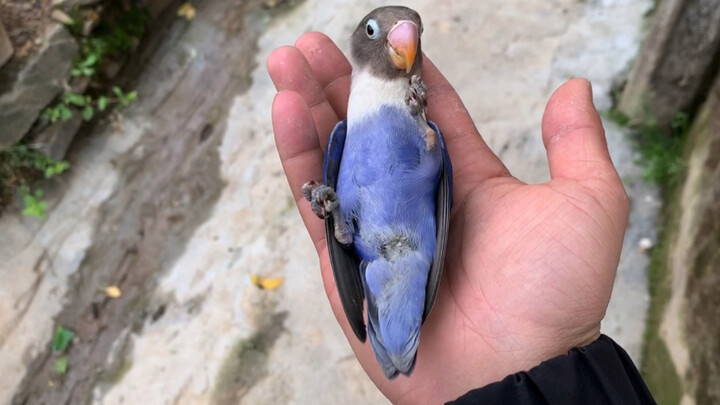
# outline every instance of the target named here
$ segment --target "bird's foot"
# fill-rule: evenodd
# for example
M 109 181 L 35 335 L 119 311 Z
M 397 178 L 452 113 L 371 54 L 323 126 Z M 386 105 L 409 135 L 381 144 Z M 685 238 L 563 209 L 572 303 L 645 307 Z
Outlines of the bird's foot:
M 339 204 L 337 195 L 334 189 L 323 184 L 321 184 L 312 180 L 305 183 L 302 188 L 303 195 L 311 204 L 312 211 L 321 219 L 325 219 L 329 212 L 331 213 L 338 208 Z
M 341 244 L 350 245 L 353 240 L 353 235 L 351 230 L 342 218 L 339 208 L 339 201 L 336 193 L 334 189 L 330 187 L 312 180 L 305 183 L 302 187 L 302 191 L 305 198 L 311 202 L 311 207 L 314 213 L 321 219 L 325 219 L 329 213 L 334 219 L 334 236 Z
M 411 114 L 417 118 L 425 128 L 424 140 L 426 145 L 426 150 L 430 151 L 435 147 L 436 141 L 436 136 L 435 131 L 430 128 L 426 121 L 425 115 L 425 111 L 427 104 L 426 92 L 427 88 L 419 75 L 413 75 L 410 80 L 410 85 L 405 97 L 405 101 Z
M 427 103 L 426 96 L 427 87 L 426 86 L 419 75 L 413 75 L 410 80 L 410 85 L 405 97 L 405 101 L 412 115 L 415 116 L 420 114 L 424 114 Z

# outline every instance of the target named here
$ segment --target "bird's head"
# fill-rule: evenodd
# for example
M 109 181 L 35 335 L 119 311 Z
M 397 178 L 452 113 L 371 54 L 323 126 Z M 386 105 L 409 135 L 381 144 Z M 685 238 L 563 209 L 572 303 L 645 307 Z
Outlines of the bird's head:
M 351 57 L 355 68 L 365 69 L 375 76 L 392 79 L 400 77 L 409 77 L 420 72 L 422 59 L 421 44 L 421 36 L 423 29 L 422 21 L 418 13 L 410 8 L 398 6 L 389 6 L 375 9 L 362 19 L 351 38 Z

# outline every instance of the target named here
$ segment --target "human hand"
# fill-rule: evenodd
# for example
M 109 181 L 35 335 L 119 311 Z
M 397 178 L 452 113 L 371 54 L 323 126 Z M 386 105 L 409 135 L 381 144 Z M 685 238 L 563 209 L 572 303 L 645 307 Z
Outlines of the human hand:
M 346 115 L 351 68 L 343 54 L 328 37 L 317 32 L 303 35 L 293 47 L 278 48 L 268 58 L 268 69 L 278 91 L 272 107 L 276 144 L 289 183 L 301 215 L 318 252 L 325 288 L 335 315 L 362 366 L 381 391 L 394 403 L 436 403 L 454 399 L 470 390 L 501 379 L 596 340 L 608 304 L 621 249 L 629 208 L 626 194 L 609 156 L 601 122 L 593 104 L 590 83 L 582 79 L 569 80 L 551 96 L 542 121 L 542 136 L 547 151 L 552 181 L 530 186 L 513 177 L 484 142 L 454 89 L 426 57 L 423 63 L 423 78 L 428 87 L 428 118 L 435 121 L 445 137 L 454 170 L 454 201 L 445 267 L 434 308 L 421 330 L 416 366 L 412 375 L 387 381 L 375 360 L 369 345 L 358 342 L 345 317 L 336 290 L 329 261 L 323 226 L 302 196 L 301 185 L 309 179 L 322 179 L 323 150 L 333 126 Z

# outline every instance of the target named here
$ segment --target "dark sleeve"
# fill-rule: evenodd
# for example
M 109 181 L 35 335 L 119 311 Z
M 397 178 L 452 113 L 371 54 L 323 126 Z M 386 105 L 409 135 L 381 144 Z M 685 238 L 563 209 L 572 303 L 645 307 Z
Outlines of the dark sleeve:
M 625 351 L 607 336 L 602 335 L 599 339 L 591 344 L 582 348 L 574 348 L 567 354 L 546 361 L 528 371 L 508 376 L 504 380 L 470 391 L 456 400 L 448 403 L 454 405 L 485 404 L 550 404 L 622 404 L 656 404 L 637 369 Z

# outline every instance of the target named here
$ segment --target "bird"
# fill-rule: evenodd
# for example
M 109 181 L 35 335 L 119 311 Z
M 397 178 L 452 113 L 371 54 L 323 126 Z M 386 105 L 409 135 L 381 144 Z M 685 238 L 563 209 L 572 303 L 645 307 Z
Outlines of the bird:
M 431 311 L 436 296 L 444 262 L 452 200 L 452 165 L 442 134 L 434 123 L 426 119 L 426 87 L 421 77 L 422 62 L 421 39 L 423 24 L 418 12 L 406 7 L 389 6 L 375 9 L 362 19 L 352 34 L 350 60 L 353 68 L 346 120 L 337 123 L 329 138 L 323 162 L 323 182 L 309 181 L 303 185 L 303 193 L 317 216 L 325 220 L 326 239 L 334 277 L 344 312 L 356 337 L 363 343 L 368 336 L 376 359 L 387 379 L 411 374 L 415 365 L 422 324 Z M 364 301 L 367 305 L 367 327 L 364 318 Z

